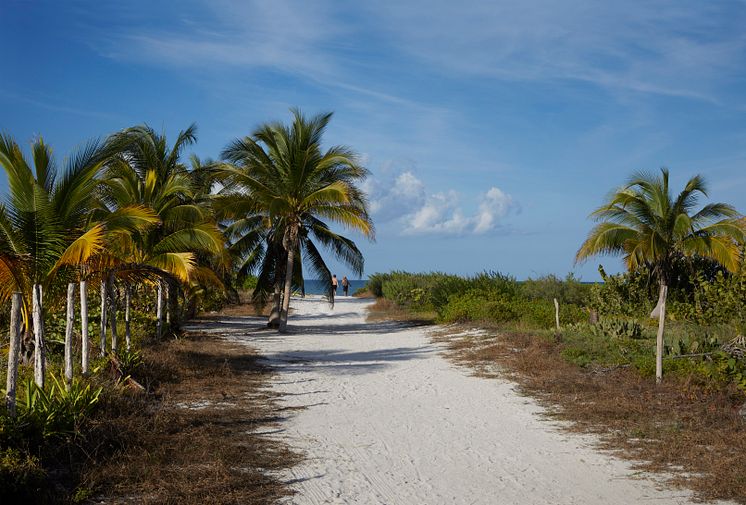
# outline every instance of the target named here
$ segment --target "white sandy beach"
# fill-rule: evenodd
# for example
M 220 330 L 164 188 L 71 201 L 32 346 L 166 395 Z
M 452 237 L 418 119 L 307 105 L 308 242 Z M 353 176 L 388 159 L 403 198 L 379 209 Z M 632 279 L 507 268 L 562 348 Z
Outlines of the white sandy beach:
M 291 333 L 282 336 L 268 330 L 247 333 L 235 319 L 218 330 L 259 350 L 278 372 L 273 388 L 284 394 L 283 405 L 305 409 L 286 409 L 287 417 L 270 436 L 281 436 L 308 458 L 286 476 L 298 493 L 288 503 L 301 504 L 625 504 L 637 503 L 676 504 L 690 503 L 688 492 L 658 489 L 653 481 L 636 476 L 628 463 L 593 449 L 593 438 L 565 433 L 541 415 L 542 410 L 535 402 L 516 393 L 511 382 L 470 377 L 469 371 L 452 365 L 440 355 L 438 347 L 431 343 L 425 328 L 405 328 L 395 323 L 365 323 L 366 300 L 339 299 L 333 310 L 321 299 L 292 300 Z

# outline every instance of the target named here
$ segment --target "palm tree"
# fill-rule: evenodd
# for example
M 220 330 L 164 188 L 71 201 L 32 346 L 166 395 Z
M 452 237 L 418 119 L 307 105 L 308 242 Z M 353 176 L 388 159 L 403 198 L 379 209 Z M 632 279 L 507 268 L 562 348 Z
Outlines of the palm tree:
M 331 230 L 324 219 L 363 233 L 366 237 L 373 238 L 374 228 L 368 213 L 366 198 L 357 185 L 367 176 L 367 170 L 359 165 L 356 154 L 348 148 L 339 145 L 322 151 L 321 143 L 323 134 L 332 116 L 328 113 L 306 118 L 298 109 L 292 109 L 293 119 L 292 124 L 271 123 L 260 126 L 251 136 L 235 140 L 223 151 L 223 157 L 231 164 L 221 169 L 228 195 L 242 195 L 246 219 L 262 216 L 271 228 L 273 240 L 267 243 L 264 263 L 274 268 L 274 276 L 265 271 L 266 279 L 279 280 L 278 258 L 284 259 L 284 285 L 279 325 L 280 331 L 286 331 L 290 298 L 293 282 L 304 259 L 321 279 L 331 280 L 331 276 L 314 241 L 318 242 L 352 267 L 357 272 L 362 272 L 363 258 L 353 241 Z
M 577 253 L 576 262 L 601 254 L 622 254 L 629 270 L 644 266 L 648 266 L 657 278 L 660 288 L 658 305 L 651 316 L 659 319 L 656 356 L 656 378 L 659 383 L 662 379 L 663 339 L 667 293 L 674 271 L 675 261 L 680 258 L 702 257 L 712 259 L 730 271 L 737 271 L 741 258 L 741 247 L 745 233 L 738 219 L 739 214 L 732 206 L 722 203 L 709 203 L 696 211 L 699 196 L 707 196 L 706 183 L 700 175 L 692 177 L 674 200 L 669 190 L 669 171 L 662 168 L 660 176 L 643 172 L 635 173 L 625 186 L 612 193 L 604 204 L 592 213 L 591 217 L 600 222 L 591 231 Z
M 0 135 L 0 164 L 6 170 L 10 191 L 6 204 L 0 204 L 0 301 L 7 300 L 13 292 L 21 292 L 23 296 L 23 315 L 25 334 L 30 334 L 29 311 L 33 321 L 35 380 L 38 385 L 43 386 L 45 373 L 45 357 L 43 307 L 43 297 L 62 268 L 83 266 L 93 257 L 103 251 L 107 238 L 120 226 L 132 228 L 143 222 L 152 222 L 153 216 L 142 208 L 129 206 L 99 221 L 90 218 L 98 203 L 97 176 L 103 167 L 121 147 L 115 143 L 92 141 L 68 158 L 63 172 L 59 173 L 50 148 L 39 138 L 32 143 L 32 169 L 17 143 L 8 135 Z M 72 336 L 69 327 L 66 336 Z M 68 306 L 73 298 L 68 296 Z
M 157 301 L 159 333 L 162 323 L 162 284 L 166 285 L 166 319 L 170 318 L 172 306 L 176 298 L 176 281 L 186 282 L 199 271 L 203 279 L 208 274 L 200 269 L 198 254 L 220 254 L 223 250 L 223 237 L 211 216 L 209 207 L 204 204 L 205 192 L 204 169 L 193 175 L 181 161 L 181 155 L 184 149 L 196 141 L 196 126 L 192 125 L 179 134 L 173 146 L 169 147 L 166 137 L 147 126 L 132 127 L 114 136 L 129 147 L 108 169 L 105 195 L 102 199 L 105 213 L 135 203 L 149 208 L 160 220 L 160 226 L 125 236 L 115 245 L 125 265 L 119 271 L 144 271 L 159 274 Z

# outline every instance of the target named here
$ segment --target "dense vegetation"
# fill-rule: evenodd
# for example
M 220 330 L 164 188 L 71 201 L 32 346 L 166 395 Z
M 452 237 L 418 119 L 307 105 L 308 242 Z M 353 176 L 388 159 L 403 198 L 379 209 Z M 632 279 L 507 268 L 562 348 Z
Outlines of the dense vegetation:
M 611 276 L 601 270 L 605 282 L 586 285 L 570 275 L 563 280 L 553 275 L 520 281 L 495 271 L 467 277 L 436 273 L 419 274 L 400 272 L 370 275 L 367 287 L 371 294 L 385 298 L 408 310 L 441 323 L 471 323 L 495 325 L 510 331 L 529 331 L 544 334 L 550 339 L 561 338 L 564 358 L 581 366 L 633 366 L 646 376 L 655 374 L 656 322 L 648 316 L 656 303 L 657 293 L 656 279 L 645 267 L 632 272 Z M 673 373 L 690 374 L 716 388 L 732 383 L 746 392 L 746 362 L 738 344 L 728 345 L 746 330 L 746 272 L 729 273 L 717 268 L 709 278 L 700 272 L 690 277 L 683 271 L 670 295 L 670 307 L 667 313 L 670 328 L 665 338 L 664 369 Z M 560 331 L 555 330 L 555 298 L 559 303 Z M 698 354 L 685 358 L 678 357 L 685 354 Z
M 273 293 L 271 323 L 285 331 L 291 290 L 302 283 L 304 263 L 331 286 L 331 276 L 322 256 L 323 249 L 361 272 L 364 258 L 352 240 L 331 230 L 330 222 L 374 236 L 364 194 L 356 187 L 368 174 L 353 151 L 344 147 L 320 148 L 331 114 L 308 117 L 293 109 L 291 125 L 270 122 L 228 145 L 220 161 L 185 159 L 185 150 L 197 141 L 195 125 L 180 132 L 173 144 L 149 126 L 136 126 L 89 143 L 58 165 L 49 146 L 39 138 L 32 143 L 29 157 L 10 136 L 0 135 L 0 163 L 8 180 L 9 194 L 0 204 L 0 338 L 6 359 L 0 360 L 0 371 L 7 373 L 4 408 L 0 408 L 0 488 L 5 496 L 68 499 L 70 488 L 59 492 L 50 484 L 51 473 L 65 475 L 74 487 L 69 469 L 95 453 L 107 441 L 87 439 L 99 405 L 127 391 L 149 390 L 131 377 L 139 362 L 142 346 L 177 333 L 182 319 L 237 298 L 237 289 L 250 287 L 259 306 Z

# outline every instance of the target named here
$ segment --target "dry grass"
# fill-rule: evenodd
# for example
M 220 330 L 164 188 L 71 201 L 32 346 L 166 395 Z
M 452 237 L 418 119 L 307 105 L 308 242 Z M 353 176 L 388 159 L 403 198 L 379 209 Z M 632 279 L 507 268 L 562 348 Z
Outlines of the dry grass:
M 250 350 L 206 335 L 196 334 L 148 348 L 144 351 L 145 371 L 139 378 L 154 394 L 126 394 L 110 399 L 93 433 L 94 438 L 104 441 L 110 446 L 95 451 L 108 456 L 84 473 L 83 489 L 92 490 L 96 501 L 104 500 L 108 503 L 178 504 L 257 504 L 274 503 L 277 499 L 290 493 L 289 488 L 276 477 L 276 472 L 294 465 L 301 458 L 279 442 L 258 434 L 257 431 L 274 431 L 281 418 L 274 397 L 265 387 L 270 372 L 257 362 L 257 355 Z
M 449 357 L 459 364 L 471 367 L 480 375 L 490 376 L 507 374 L 520 385 L 522 391 L 537 398 L 548 410 L 550 416 L 570 422 L 570 430 L 599 435 L 602 449 L 614 451 L 615 455 L 634 461 L 634 466 L 643 471 L 660 473 L 673 485 L 689 488 L 702 500 L 727 499 L 746 504 L 746 422 L 736 411 L 745 399 L 743 393 L 734 389 L 710 390 L 679 377 L 669 377 L 659 386 L 630 368 L 582 368 L 567 362 L 560 356 L 562 342 L 525 332 L 492 330 L 482 335 L 468 335 L 474 328 L 450 327 L 434 337 L 447 345 Z
M 415 325 L 420 324 L 433 324 L 435 319 L 435 313 L 414 313 L 405 308 L 399 307 L 395 303 L 383 298 L 378 298 L 375 302 L 368 307 L 367 321 L 372 322 L 386 321 L 391 320 L 407 322 Z

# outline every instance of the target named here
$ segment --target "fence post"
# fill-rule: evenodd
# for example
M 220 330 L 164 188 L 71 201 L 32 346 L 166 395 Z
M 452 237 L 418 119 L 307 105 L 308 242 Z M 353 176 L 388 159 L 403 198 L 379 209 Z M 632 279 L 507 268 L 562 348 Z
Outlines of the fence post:
M 67 296 L 66 330 L 65 334 L 64 353 L 64 373 L 67 387 L 72 383 L 73 375 L 73 354 L 72 349 L 73 327 L 75 316 L 74 311 L 75 283 L 68 283 Z
M 555 314 L 556 328 L 559 332 L 560 328 L 559 307 L 559 305 L 558 300 L 554 297 Z
M 10 417 L 15 417 L 16 411 L 16 397 L 18 366 L 20 351 L 20 340 L 22 317 L 21 318 L 22 297 L 22 293 L 16 292 L 12 295 L 10 326 L 10 335 L 6 389 L 6 405 Z

